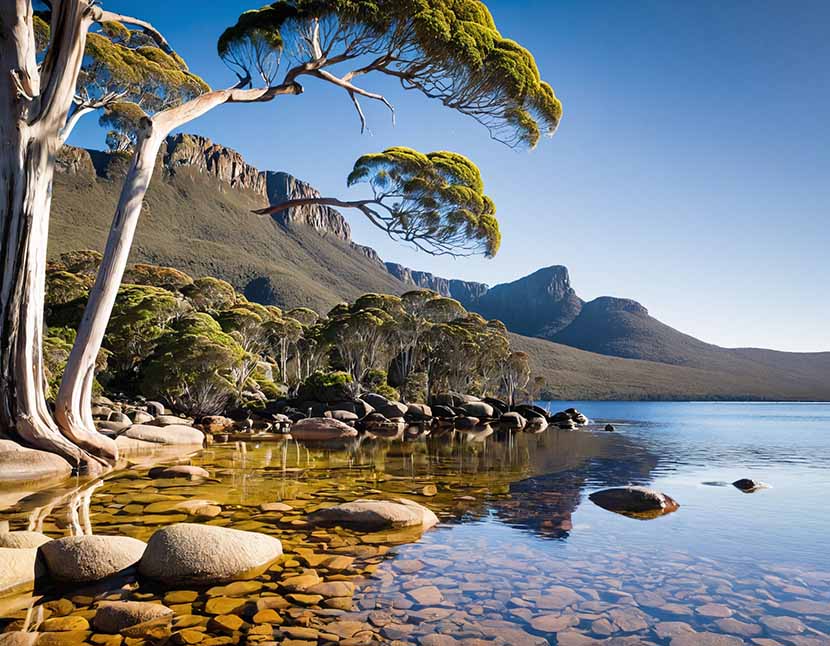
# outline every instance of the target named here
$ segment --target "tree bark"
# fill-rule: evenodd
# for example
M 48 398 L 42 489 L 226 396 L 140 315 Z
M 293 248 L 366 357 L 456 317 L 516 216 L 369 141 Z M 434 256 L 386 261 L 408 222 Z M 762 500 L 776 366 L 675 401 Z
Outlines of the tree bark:
M 6 76 L 0 83 L 0 431 L 34 448 L 50 451 L 62 456 L 78 469 L 93 472 L 101 470 L 101 463 L 63 436 L 53 420 L 46 399 L 42 352 L 46 254 L 53 174 L 59 131 L 69 111 L 85 42 L 87 4 L 68 0 L 55 10 L 52 48 L 40 70 L 36 64 L 31 5 L 27 0 L 11 0 L 0 4 L 0 68 Z

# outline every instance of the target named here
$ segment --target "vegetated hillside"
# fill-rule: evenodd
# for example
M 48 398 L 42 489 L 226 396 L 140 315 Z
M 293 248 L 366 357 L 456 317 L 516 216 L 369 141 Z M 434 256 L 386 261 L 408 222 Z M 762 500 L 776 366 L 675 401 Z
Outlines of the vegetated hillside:
M 226 280 L 253 300 L 285 307 L 306 306 L 324 312 L 335 304 L 368 292 L 401 293 L 408 288 L 390 274 L 373 250 L 351 243 L 345 221 L 328 230 L 316 219 L 303 220 L 303 216 L 274 218 L 252 214 L 251 210 L 267 204 L 265 175 L 250 167 L 237 154 L 201 138 L 182 135 L 170 140 L 147 196 L 130 261 L 173 266 L 195 276 L 215 276 Z M 62 158 L 62 171 L 56 175 L 49 247 L 50 258 L 67 251 L 89 248 L 101 250 L 105 243 L 123 177 L 124 159 L 76 149 L 67 149 Z
M 761 400 L 830 401 L 830 354 L 820 357 L 811 356 L 815 367 L 797 369 L 790 365 L 763 364 L 754 360 L 743 365 L 743 372 L 733 365 L 727 370 L 716 368 L 701 368 L 614 357 L 588 352 L 542 339 L 510 334 L 512 348 L 528 353 L 534 373 L 545 377 L 548 389 L 561 399 L 684 400 Z M 773 353 L 795 357 L 786 353 Z

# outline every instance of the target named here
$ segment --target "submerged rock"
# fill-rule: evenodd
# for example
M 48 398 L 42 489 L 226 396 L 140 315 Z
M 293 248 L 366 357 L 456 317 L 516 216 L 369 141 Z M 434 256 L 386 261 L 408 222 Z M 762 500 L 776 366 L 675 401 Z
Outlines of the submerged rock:
M 150 478 L 159 479 L 165 479 L 186 478 L 192 480 L 205 479 L 210 477 L 209 472 L 200 467 L 189 465 L 176 465 L 167 467 L 157 467 L 150 469 L 148 474 Z
M 291 429 L 291 434 L 294 439 L 302 441 L 315 441 L 335 440 L 354 437 L 358 434 L 357 430 L 345 423 L 332 418 L 310 418 L 300 420 L 293 425 Z
M 221 583 L 246 576 L 268 565 L 282 554 L 282 544 L 278 539 L 263 534 L 207 525 L 180 523 L 157 530 L 150 539 L 139 567 L 142 575 L 165 582 L 173 583 L 188 582 L 203 584 Z
M 606 424 L 605 428 L 603 429 L 607 432 L 615 432 L 616 430 L 616 428 L 611 424 Z
M 149 621 L 159 619 L 163 617 L 169 617 L 172 621 L 173 613 L 171 609 L 159 604 L 143 602 L 125 601 L 105 602 L 100 603 L 92 623 L 95 629 L 104 633 L 117 633 L 127 628 Z
M 413 501 L 405 499 L 387 500 L 376 500 L 360 499 L 355 501 L 316 511 L 309 516 L 309 521 L 319 524 L 336 524 L 364 529 L 375 530 L 393 528 L 423 526 L 425 530 L 438 524 L 438 519 L 431 510 Z
M 649 488 L 636 486 L 623 487 L 607 489 L 592 493 L 588 498 L 593 502 L 604 509 L 618 513 L 636 515 L 640 514 L 649 515 L 660 515 L 672 512 L 679 508 L 679 504 L 667 495 Z
M 101 580 L 121 572 L 138 563 L 144 553 L 146 544 L 140 540 L 123 536 L 107 536 L 91 535 L 59 538 L 48 542 L 41 546 L 40 551 L 43 555 L 50 575 L 61 581 L 73 583 L 83 583 Z

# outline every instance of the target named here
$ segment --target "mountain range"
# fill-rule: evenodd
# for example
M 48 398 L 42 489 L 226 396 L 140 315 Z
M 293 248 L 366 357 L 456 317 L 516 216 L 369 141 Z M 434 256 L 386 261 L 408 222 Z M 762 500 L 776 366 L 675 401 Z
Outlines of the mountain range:
M 552 392 L 563 399 L 745 399 L 830 400 L 830 353 L 788 353 L 756 349 L 728 349 L 708 344 L 659 322 L 637 301 L 607 296 L 584 302 L 572 287 L 567 267 L 553 265 L 510 283 L 494 285 L 442 278 L 382 260 L 373 249 L 353 242 L 347 219 L 335 209 L 321 206 L 298 207 L 274 216 L 257 216 L 250 211 L 286 199 L 319 195 L 316 190 L 288 173 L 256 170 L 237 152 L 197 135 L 180 134 L 169 137 L 159 157 L 156 176 L 148 192 L 131 259 L 176 267 L 196 276 L 211 275 L 226 279 L 253 301 L 285 307 L 304 305 L 323 312 L 339 302 L 370 292 L 399 294 L 414 287 L 427 288 L 459 300 L 467 309 L 504 322 L 513 334 L 513 345 L 528 352 L 535 371 L 546 378 Z M 68 147 L 60 152 L 54 190 L 49 252 L 52 257 L 69 250 L 103 247 L 128 159 L 121 155 Z

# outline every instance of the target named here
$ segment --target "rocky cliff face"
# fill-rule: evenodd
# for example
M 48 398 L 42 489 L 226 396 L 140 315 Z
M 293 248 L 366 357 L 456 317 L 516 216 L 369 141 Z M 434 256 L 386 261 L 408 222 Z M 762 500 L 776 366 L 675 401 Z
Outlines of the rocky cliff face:
M 168 137 L 163 159 L 165 168 L 172 173 L 184 167 L 214 176 L 223 183 L 233 188 L 251 191 L 266 197 L 266 182 L 260 171 L 246 162 L 240 153 L 229 148 L 214 143 L 206 137 L 186 134 L 179 134 Z
M 311 205 L 290 209 L 273 215 L 274 219 L 282 225 L 288 228 L 294 227 L 298 225 L 311 227 L 318 232 L 332 235 L 347 242 L 351 239 L 350 227 L 340 212 L 327 206 Z M 320 193 L 310 185 L 284 172 L 266 171 L 264 175 L 268 200 L 272 204 L 283 202 L 287 200 L 320 197 Z
M 464 304 L 473 303 L 488 291 L 488 285 L 481 283 L 442 278 L 427 272 L 413 270 L 396 263 L 386 262 L 385 265 L 390 274 L 410 286 L 434 291 L 443 296 L 454 298 Z
M 567 327 L 580 313 L 583 303 L 571 286 L 568 270 L 563 266 L 553 266 L 541 269 L 534 273 L 511 283 L 498 285 L 490 289 L 478 298 L 464 305 L 490 319 L 500 319 L 513 331 L 530 336 L 549 336 Z

